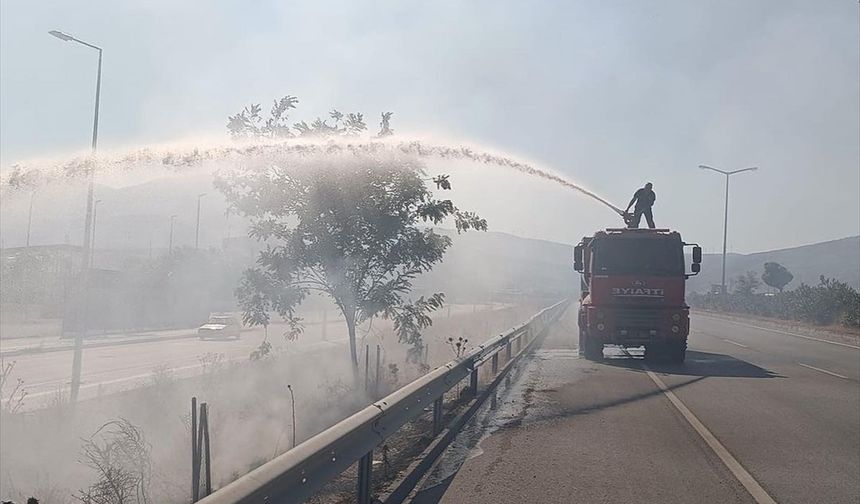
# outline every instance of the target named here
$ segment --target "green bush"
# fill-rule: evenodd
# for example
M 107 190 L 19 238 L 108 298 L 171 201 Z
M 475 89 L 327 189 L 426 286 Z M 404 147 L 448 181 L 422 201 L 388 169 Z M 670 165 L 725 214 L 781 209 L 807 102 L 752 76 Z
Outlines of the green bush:
M 688 297 L 688 303 L 693 307 L 706 309 L 809 322 L 818 325 L 840 324 L 846 327 L 860 328 L 860 292 L 843 282 L 821 276 L 818 286 L 802 284 L 795 289 L 771 295 L 757 294 L 746 288 L 726 295 L 691 293 Z

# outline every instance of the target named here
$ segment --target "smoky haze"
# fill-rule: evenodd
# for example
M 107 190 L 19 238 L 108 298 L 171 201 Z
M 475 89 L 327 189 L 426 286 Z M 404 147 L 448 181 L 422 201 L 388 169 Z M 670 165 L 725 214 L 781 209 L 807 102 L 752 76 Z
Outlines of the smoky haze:
M 760 269 L 764 261 L 780 260 L 795 273 L 795 286 L 827 273 L 857 286 L 856 254 L 860 224 L 860 25 L 855 1 L 667 2 L 489 2 L 310 2 L 100 1 L 77 5 L 54 0 L 38 3 L 13 0 L 0 4 L 0 213 L 2 415 L 0 497 L 44 496 L 43 502 L 66 502 L 98 477 L 81 459 L 81 446 L 109 419 L 124 418 L 142 430 L 151 448 L 143 474 L 154 503 L 189 500 L 189 398 L 195 396 L 212 407 L 216 486 L 222 486 L 378 398 L 459 355 L 456 337 L 477 345 L 560 299 L 577 296 L 581 278 L 572 268 L 573 245 L 597 229 L 623 225 L 617 212 L 646 181 L 655 184 L 654 220 L 704 247 L 706 272 L 688 284 L 688 292 L 713 290 L 722 243 L 724 180 L 699 164 L 730 170 L 757 165 L 761 169 L 732 178 L 729 220 L 729 277 Z M 489 232 L 459 234 L 450 223 L 432 227 L 454 241 L 441 263 L 415 279 L 411 299 L 444 291 L 447 304 L 432 314 L 434 323 L 423 335 L 426 347 L 401 344 L 391 321 L 375 320 L 360 327 L 358 371 L 347 357 L 345 321 L 330 298 L 312 296 L 297 310 L 306 331 L 295 339 L 278 316 L 269 327 L 248 327 L 204 341 L 200 327 L 240 316 L 236 290 L 245 269 L 255 265 L 267 244 L 249 237 L 250 218 L 232 212 L 213 180 L 233 168 L 267 170 L 296 158 L 330 164 L 354 148 L 368 164 L 392 154 L 422 167 L 429 187 L 448 174 L 453 188 L 444 195 L 488 221 Z M 225 128 L 228 118 L 255 102 L 267 113 L 272 101 L 290 93 L 300 100 L 288 123 L 328 116 L 330 109 L 363 113 L 369 129 L 359 138 L 236 142 Z M 98 157 L 89 158 L 96 53 L 46 34 L 56 28 L 105 47 Z M 82 274 L 86 192 L 84 171 L 97 158 L 92 275 Z M 81 401 L 73 416 L 68 392 L 74 336 L 84 345 Z M 374 138 L 381 113 L 393 111 L 391 139 Z M 376 354 L 376 391 L 367 385 Z
M 383 394 L 456 356 L 447 341 L 455 337 L 478 342 L 515 324 L 531 310 L 575 293 L 577 283 L 570 267 L 571 247 L 497 233 L 469 237 L 444 228 L 437 231 L 453 238 L 453 246 L 439 267 L 417 279 L 411 298 L 444 292 L 448 301 L 423 336 L 425 346 L 417 358 L 394 336 L 390 322 L 377 320 L 360 326 L 360 354 L 367 360 L 377 346 L 377 392 L 352 388 L 353 376 L 344 344 L 344 322 L 331 300 L 315 296 L 303 303 L 298 313 L 306 327 L 300 338 L 287 340 L 288 329 L 276 318 L 270 327 L 247 328 L 233 340 L 197 341 L 197 329 L 213 314 L 239 316 L 234 292 L 243 270 L 253 265 L 265 244 L 248 237 L 249 221 L 231 212 L 213 180 L 235 168 L 267 170 L 273 162 L 333 166 L 354 162 L 350 153 L 336 154 L 334 141 L 324 144 L 327 150 L 266 154 L 258 144 L 242 156 L 197 160 L 182 150 L 159 154 L 153 163 L 144 156 L 100 156 L 95 195 L 94 244 L 89 282 L 81 281 L 81 249 L 72 237 L 81 233 L 85 179 L 79 171 L 66 176 L 60 167 L 77 164 L 43 162 L 48 176 L 20 186 L 9 183 L 19 175 L 4 178 L 2 234 L 2 324 L 3 394 L 2 464 L 7 470 L 0 481 L 0 494 L 20 499 L 36 494 L 61 503 L 98 481 L 98 473 L 87 468 L 82 442 L 106 443 L 100 428 L 108 419 L 124 418 L 145 437 L 145 488 L 157 502 L 183 502 L 189 477 L 185 457 L 174 448 L 189 437 L 187 402 L 192 395 L 212 406 L 213 451 L 220 454 L 212 473 L 217 488 L 293 446 L 283 419 L 292 415 L 284 387 L 289 383 L 297 392 L 296 438 L 299 443 Z M 428 177 L 443 168 L 500 179 L 526 176 L 503 165 L 461 160 L 452 164 L 436 155 L 427 158 Z M 71 336 L 86 332 L 81 398 L 72 417 L 67 387 Z M 357 157 L 367 163 L 393 155 L 405 162 L 424 163 L 422 155 L 387 147 L 371 157 Z M 465 183 L 453 197 L 476 199 L 481 184 Z M 163 160 L 178 159 L 176 167 Z
M 95 2 L 79 8 L 62 3 L 5 2 L 2 8 L 2 164 L 6 167 L 24 158 L 77 150 L 89 144 L 94 55 L 47 36 L 46 30 L 61 28 L 106 46 L 102 112 L 102 147 L 136 145 L 191 136 L 222 137 L 225 117 L 253 100 L 264 103 L 287 92 L 299 96 L 302 117 L 322 116 L 333 106 L 365 111 L 371 119 L 380 111 L 393 109 L 395 130 L 420 136 L 430 132 L 489 145 L 551 167 L 622 205 L 639 185 L 650 179 L 658 192 L 657 223 L 685 231 L 721 227 L 722 180 L 695 167 L 702 162 L 729 170 L 757 164 L 763 169 L 735 182 L 732 192 L 730 251 L 749 252 L 798 245 L 857 234 L 860 223 L 855 191 L 860 184 L 857 110 L 860 105 L 857 5 L 852 2 L 726 2 L 699 4 L 671 2 L 654 5 L 590 2 L 540 3 L 525 10 L 517 3 L 434 4 L 383 3 L 360 7 L 349 2 L 266 4 L 250 9 L 240 2 L 207 3 Z M 569 243 L 608 221 L 587 199 L 556 191 L 531 197 L 542 203 L 529 212 L 505 211 L 496 220 L 496 229 Z M 719 231 L 695 236 L 708 252 L 721 249 Z M 506 184 L 486 181 L 499 201 L 520 195 Z

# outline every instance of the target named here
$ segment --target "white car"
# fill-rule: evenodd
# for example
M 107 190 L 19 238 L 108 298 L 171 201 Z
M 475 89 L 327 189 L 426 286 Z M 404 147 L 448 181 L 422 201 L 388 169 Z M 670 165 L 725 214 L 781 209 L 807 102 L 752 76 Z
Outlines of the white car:
M 198 332 L 198 336 L 201 340 L 208 339 L 226 339 L 228 338 L 239 339 L 242 324 L 237 317 L 231 314 L 212 314 L 206 323 L 199 327 Z

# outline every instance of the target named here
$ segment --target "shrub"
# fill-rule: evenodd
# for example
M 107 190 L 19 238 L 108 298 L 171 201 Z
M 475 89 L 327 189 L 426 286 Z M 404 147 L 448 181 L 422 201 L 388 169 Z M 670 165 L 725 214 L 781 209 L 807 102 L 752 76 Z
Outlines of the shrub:
M 692 307 L 793 320 L 798 320 L 820 325 L 840 324 L 846 327 L 860 328 L 860 292 L 843 282 L 821 276 L 818 286 L 803 284 L 793 290 L 781 292 L 773 295 L 755 294 L 747 290 L 739 291 L 723 296 L 719 295 L 691 293 L 687 300 Z

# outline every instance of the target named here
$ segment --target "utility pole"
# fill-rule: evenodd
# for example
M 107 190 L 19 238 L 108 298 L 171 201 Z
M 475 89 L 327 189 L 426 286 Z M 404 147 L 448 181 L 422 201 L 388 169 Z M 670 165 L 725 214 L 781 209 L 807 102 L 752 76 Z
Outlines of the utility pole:
M 206 193 L 202 193 L 197 195 L 197 214 L 196 218 L 195 241 L 195 249 L 199 249 L 199 239 L 200 217 L 200 212 L 201 198 L 206 195 Z
M 227 235 L 226 238 L 229 245 L 229 242 L 232 237 L 231 234 L 231 225 L 230 220 L 231 212 L 230 208 L 227 208 L 225 215 L 227 231 Z
M 173 247 L 174 228 L 176 216 L 175 214 L 170 216 L 170 230 L 169 239 L 168 256 L 172 255 Z
M 94 255 L 96 234 L 97 212 L 98 206 L 103 200 L 98 199 L 94 201 L 93 210 L 92 236 L 92 240 L 90 248 L 90 254 L 89 258 L 88 269 L 92 269 L 92 267 L 94 260 Z
M 22 270 L 21 297 L 21 303 L 23 311 L 23 319 L 28 321 L 28 306 L 27 302 L 28 294 L 29 271 L 30 265 L 30 239 L 32 215 L 35 192 L 35 190 L 31 192 L 29 204 L 25 246 L 25 256 L 24 267 Z
M 70 402 L 74 404 L 77 400 L 80 384 L 83 342 L 87 329 L 89 285 L 89 270 L 92 217 L 93 212 L 94 172 L 95 157 L 97 150 L 102 62 L 102 48 L 76 38 L 61 31 L 51 30 L 49 34 L 59 39 L 67 42 L 72 41 L 98 51 L 98 62 L 93 126 L 91 147 L 93 156 L 87 174 L 87 198 L 82 257 L 82 270 L 84 286 L 84 306 L 79 329 L 76 334 L 75 341 L 70 396 Z
M 33 206 L 34 202 L 35 190 L 31 192 L 29 205 L 27 225 L 26 238 L 26 248 L 29 253 L 31 230 L 32 216 Z
M 723 238 L 722 263 L 721 288 L 721 294 L 724 295 L 727 293 L 726 284 L 726 262 L 727 240 L 727 227 L 729 196 L 729 177 L 735 174 L 748 171 L 753 171 L 758 169 L 758 167 L 752 167 L 731 171 L 725 171 L 705 165 L 699 165 L 700 169 L 710 170 L 721 174 L 725 176 L 725 204 Z

